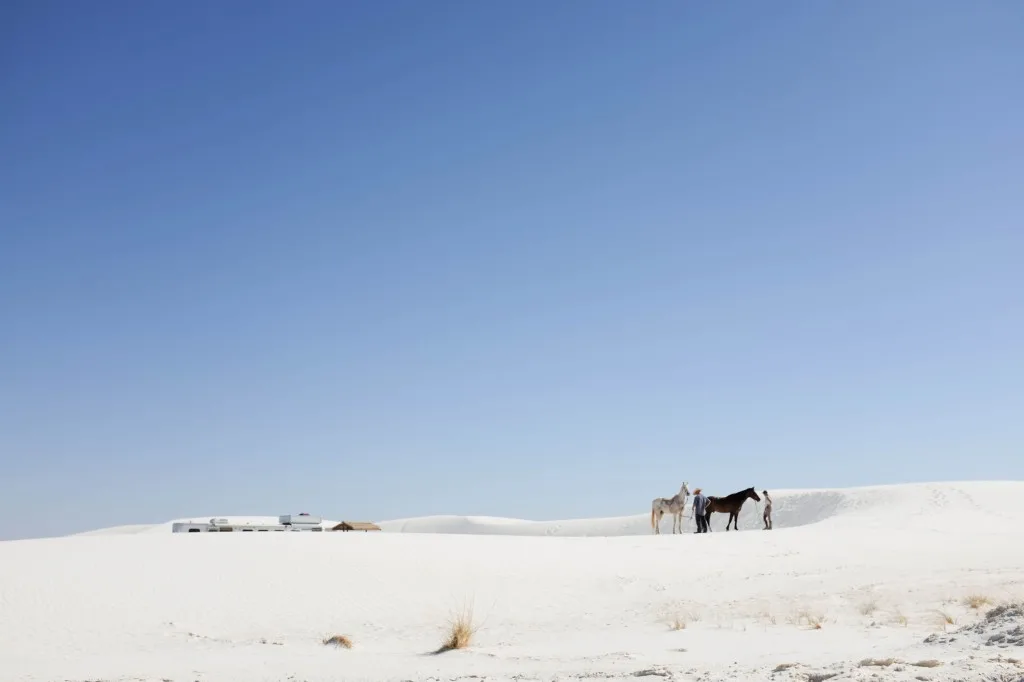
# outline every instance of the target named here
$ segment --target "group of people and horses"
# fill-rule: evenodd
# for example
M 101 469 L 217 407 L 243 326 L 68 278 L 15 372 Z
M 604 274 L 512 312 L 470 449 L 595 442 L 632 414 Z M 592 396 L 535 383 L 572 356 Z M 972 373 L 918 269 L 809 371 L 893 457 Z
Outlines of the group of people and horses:
M 699 487 L 693 492 L 692 515 L 697 525 L 696 533 L 711 532 L 710 524 L 711 516 L 714 512 L 730 514 L 725 530 L 738 529 L 738 516 L 746 499 L 752 499 L 756 502 L 761 502 L 761 498 L 753 487 L 723 497 L 705 496 Z M 667 512 L 673 516 L 673 534 L 683 532 L 683 517 L 690 494 L 688 483 L 684 482 L 679 492 L 671 498 L 657 498 L 652 501 L 651 522 L 655 534 L 660 534 L 660 525 L 663 517 Z M 764 523 L 764 530 L 771 530 L 773 526 L 771 517 L 772 501 L 767 490 L 763 490 L 765 506 L 762 516 Z

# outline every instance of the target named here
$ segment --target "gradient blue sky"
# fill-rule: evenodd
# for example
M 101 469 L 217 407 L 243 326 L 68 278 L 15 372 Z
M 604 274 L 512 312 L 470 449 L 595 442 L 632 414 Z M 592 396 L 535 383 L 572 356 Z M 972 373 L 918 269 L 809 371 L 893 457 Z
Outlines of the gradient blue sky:
M 441 513 L 560 518 L 646 513 L 654 496 L 674 494 L 683 479 L 717 494 L 744 488 L 828 487 L 929 480 L 1024 479 L 1024 5 L 1017 2 L 342 2 L 30 2 L 0 6 L 0 538 L 36 536 L 194 515 L 315 512 L 329 517 L 381 519 Z

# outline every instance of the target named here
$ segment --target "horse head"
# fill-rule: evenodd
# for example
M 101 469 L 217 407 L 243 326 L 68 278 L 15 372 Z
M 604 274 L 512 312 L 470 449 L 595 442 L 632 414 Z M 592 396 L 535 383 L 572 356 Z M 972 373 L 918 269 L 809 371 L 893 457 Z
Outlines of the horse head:
M 690 493 L 690 491 L 688 487 L 688 482 L 684 481 L 681 487 L 680 492 L 680 493 L 684 494 L 688 496 Z
M 755 487 L 751 487 L 746 490 L 747 498 L 748 496 L 758 502 L 761 502 L 761 498 L 757 493 L 754 488 Z

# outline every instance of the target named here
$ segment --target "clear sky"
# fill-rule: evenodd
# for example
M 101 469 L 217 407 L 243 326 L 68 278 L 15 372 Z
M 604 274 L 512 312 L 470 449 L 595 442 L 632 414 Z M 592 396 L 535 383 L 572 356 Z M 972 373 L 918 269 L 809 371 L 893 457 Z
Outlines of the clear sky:
M 674 495 L 683 480 L 722 495 L 743 488 L 831 487 L 932 480 L 1024 479 L 1024 5 L 1018 2 L 366 2 L 26 2 L 0 6 L 0 538 L 36 536 L 196 515 L 308 513 L 372 520 L 445 513 L 546 519 L 648 513 L 652 497 Z

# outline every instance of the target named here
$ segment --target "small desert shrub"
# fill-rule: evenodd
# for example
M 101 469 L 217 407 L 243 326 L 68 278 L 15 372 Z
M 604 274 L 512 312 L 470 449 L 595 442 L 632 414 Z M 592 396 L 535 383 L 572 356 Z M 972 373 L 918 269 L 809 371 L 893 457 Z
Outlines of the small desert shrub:
M 670 620 L 669 624 L 669 628 L 674 631 L 678 631 L 686 629 L 687 623 L 686 619 L 682 616 L 676 616 Z
M 439 654 L 454 650 L 468 648 L 478 628 L 474 621 L 472 608 L 468 608 L 452 617 L 447 626 L 447 633 L 442 644 L 435 653 Z
M 782 663 L 777 665 L 773 671 L 774 672 L 781 672 L 800 665 L 799 663 Z
M 970 595 L 964 598 L 963 602 L 966 607 L 977 610 L 984 606 L 990 605 L 992 603 L 990 599 L 983 595 Z
M 352 649 L 352 642 L 349 637 L 342 635 L 334 635 L 323 639 L 323 645 L 341 647 L 348 649 Z
M 807 682 L 823 682 L 839 675 L 839 673 L 835 672 L 812 672 L 807 674 Z
M 906 627 L 908 622 L 907 618 L 901 611 L 897 609 L 894 613 L 894 620 L 897 624 L 901 626 Z
M 860 614 L 865 616 L 869 616 L 878 610 L 877 602 L 873 600 L 862 603 L 859 607 Z
M 665 620 L 670 630 L 677 631 L 686 629 L 690 623 L 697 622 L 701 620 L 700 614 L 698 612 L 682 609 L 677 609 L 670 610 L 666 616 Z
M 940 610 L 937 612 L 944 628 L 951 625 L 955 625 L 956 622 L 953 616 L 947 612 Z
M 864 659 L 858 664 L 862 667 L 889 667 L 896 663 L 896 659 L 892 658 L 880 659 L 875 659 L 867 658 L 869 659 Z
M 797 614 L 797 624 L 802 623 L 806 623 L 811 629 L 821 629 L 824 621 L 824 616 L 807 610 L 803 610 Z
M 917 667 L 928 668 L 935 668 L 941 666 L 942 662 L 935 659 L 929 659 L 910 663 L 910 665 Z

